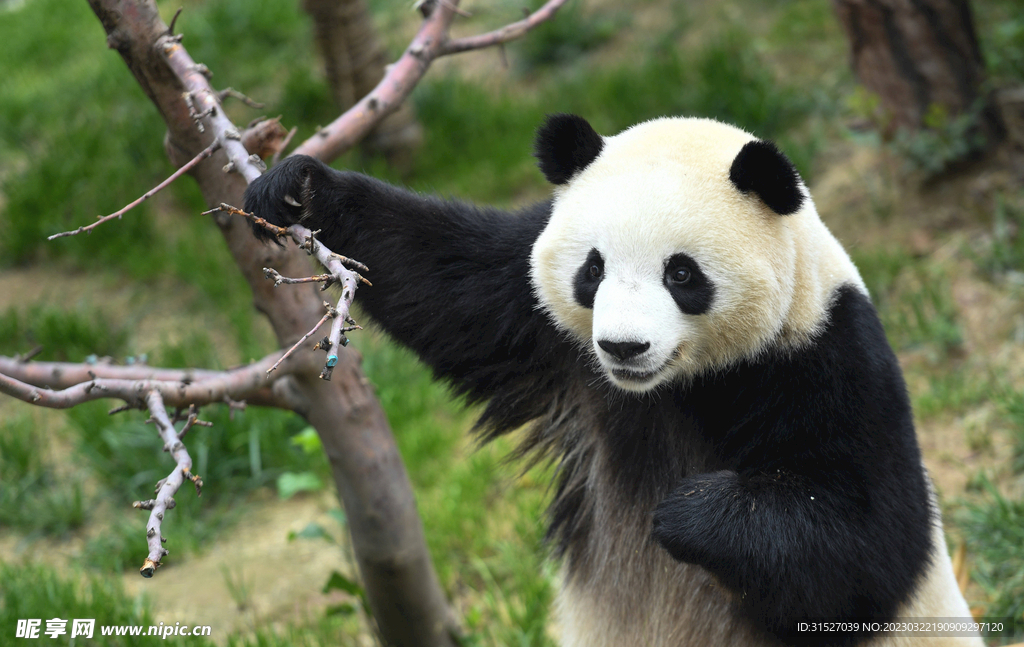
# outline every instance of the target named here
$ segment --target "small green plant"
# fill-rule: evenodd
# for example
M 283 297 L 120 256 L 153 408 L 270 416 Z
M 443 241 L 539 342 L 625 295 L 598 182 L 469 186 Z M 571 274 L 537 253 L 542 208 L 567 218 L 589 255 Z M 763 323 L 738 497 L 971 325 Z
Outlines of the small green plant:
M 987 241 L 982 250 L 969 252 L 980 269 L 992 279 L 1000 279 L 1011 273 L 1024 273 L 1024 209 L 1008 203 L 1005 195 L 999 194 L 996 198 L 993 216 L 991 239 Z
M 253 583 L 246 579 L 241 565 L 235 570 L 231 568 L 226 564 L 222 564 L 220 569 L 229 593 L 236 606 L 237 610 L 242 611 L 249 609 L 252 602 Z
M 962 366 L 949 365 L 945 362 L 937 367 L 937 372 L 928 376 L 928 391 L 914 394 L 913 401 L 914 410 L 917 415 L 925 418 L 946 413 L 961 413 L 992 398 L 993 380 L 989 377 L 978 378 Z M 977 429 L 973 442 L 985 444 L 988 435 Z
M 144 538 L 146 519 L 145 514 L 129 509 L 130 501 L 122 499 L 124 514 L 119 515 L 104 525 L 101 531 L 87 541 L 79 556 L 80 562 L 92 569 L 98 574 L 107 575 L 124 571 L 136 570 L 140 568 L 148 554 L 148 547 Z M 179 518 L 175 518 L 167 527 L 180 524 Z
M 984 52 L 984 56 L 990 76 L 995 79 L 998 86 L 1010 86 L 1024 81 L 1024 20 L 1019 13 L 1019 6 L 1012 4 L 1008 6 L 997 6 L 1001 3 L 993 3 L 994 7 L 984 6 L 989 3 L 979 3 L 983 13 L 1002 14 L 992 16 L 993 26 L 981 41 Z
M 1014 473 L 1019 474 L 1024 473 L 1024 392 L 1016 391 L 1003 398 L 1001 402 L 1001 408 L 1010 426 L 1013 445 L 1013 460 L 1011 467 Z
M 952 299 L 950 281 L 942 269 L 915 258 L 903 250 L 876 249 L 867 251 L 857 250 L 852 255 L 870 292 L 892 345 L 898 350 L 925 345 L 931 347 L 943 357 L 962 344 L 962 335 L 955 304 Z
M 922 127 L 915 131 L 904 129 L 898 130 L 892 142 L 894 150 L 904 158 L 909 170 L 923 173 L 926 178 L 932 178 L 942 173 L 957 163 L 965 160 L 978 153 L 988 144 L 980 127 L 981 105 L 958 115 L 951 115 L 945 107 L 939 104 L 931 104 L 924 116 Z

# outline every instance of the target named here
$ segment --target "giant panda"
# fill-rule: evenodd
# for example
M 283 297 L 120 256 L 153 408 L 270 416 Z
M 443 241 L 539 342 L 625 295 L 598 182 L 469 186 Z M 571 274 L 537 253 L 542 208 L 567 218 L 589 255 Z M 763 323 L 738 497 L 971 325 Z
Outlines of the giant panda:
M 413 193 L 354 172 L 339 172 L 310 157 L 290 157 L 253 183 L 245 194 L 245 208 L 277 225 L 299 223 L 317 231 L 330 248 L 369 265 L 373 286 L 360 289 L 358 300 L 373 319 L 471 402 L 485 402 L 478 427 L 485 440 L 528 425 L 521 454 L 552 458 L 557 468 L 547 536 L 562 573 L 557 620 L 565 647 L 777 645 L 982 645 L 980 638 L 908 638 L 874 630 L 836 631 L 814 622 L 971 617 L 954 577 L 934 496 L 920 457 L 904 380 L 858 271 L 820 219 L 796 168 L 773 143 L 710 119 L 666 118 L 641 123 L 615 136 L 602 137 L 578 115 L 550 115 L 535 137 L 540 170 L 555 187 L 552 199 L 512 212 Z

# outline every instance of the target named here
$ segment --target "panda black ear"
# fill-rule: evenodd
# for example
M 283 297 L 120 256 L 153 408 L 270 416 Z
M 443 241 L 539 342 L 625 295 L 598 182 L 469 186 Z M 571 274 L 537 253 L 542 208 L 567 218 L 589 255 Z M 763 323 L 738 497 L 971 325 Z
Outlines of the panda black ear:
M 753 140 L 744 145 L 732 163 L 730 171 L 730 180 L 741 192 L 748 193 L 752 191 L 758 195 L 767 206 L 780 215 L 793 214 L 801 208 L 805 197 L 800 188 L 800 176 L 793 164 L 771 141 Z
M 549 182 L 558 185 L 567 183 L 573 176 L 591 163 L 600 153 L 603 147 L 603 140 L 586 120 L 578 116 L 569 114 L 556 114 L 550 116 L 538 131 L 535 140 L 535 155 L 539 161 L 539 167 Z

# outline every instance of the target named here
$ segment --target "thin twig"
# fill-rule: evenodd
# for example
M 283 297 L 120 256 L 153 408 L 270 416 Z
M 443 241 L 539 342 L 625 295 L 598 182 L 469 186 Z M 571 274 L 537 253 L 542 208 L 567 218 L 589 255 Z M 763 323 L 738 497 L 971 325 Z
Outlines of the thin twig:
M 253 214 L 224 203 L 221 203 L 218 207 L 202 212 L 201 215 L 210 215 L 217 212 L 224 212 L 245 217 L 256 224 L 266 229 L 278 237 L 282 237 L 289 236 L 288 229 L 274 225 L 264 219 Z
M 552 18 L 557 11 L 565 4 L 568 0 L 550 0 L 539 9 L 526 17 L 525 19 L 485 34 L 446 41 L 439 49 L 437 56 L 444 56 L 471 50 L 480 49 L 504 43 L 519 38 L 542 23 Z
M 278 162 L 282 153 L 287 147 L 298 130 L 298 126 L 292 128 L 284 139 L 279 148 L 274 154 L 271 159 L 271 166 L 276 165 Z
M 337 313 L 336 309 L 331 307 L 328 303 L 324 302 L 327 313 L 319 320 L 317 324 L 284 353 L 277 362 L 266 371 L 268 376 L 277 369 L 280 364 L 286 359 L 304 342 L 310 337 L 329 319 L 336 317 Z
M 274 269 L 265 267 L 263 270 L 266 277 L 270 279 L 274 280 L 274 286 L 276 287 L 282 284 L 297 284 L 315 282 L 320 282 L 324 283 L 322 291 L 334 283 L 334 277 L 329 274 L 323 274 L 299 278 L 294 278 L 284 277 Z
M 221 103 L 229 96 L 241 101 L 248 106 L 257 109 L 263 109 L 266 105 L 252 99 L 243 93 L 231 87 L 218 91 L 218 98 Z
M 115 218 L 119 218 L 129 211 L 168 186 L 182 175 L 213 154 L 221 145 L 216 141 L 191 160 L 177 170 L 165 180 L 139 198 L 118 211 L 103 217 L 99 217 L 97 221 L 89 225 L 81 227 L 75 230 L 60 233 L 49 236 L 47 240 L 53 240 L 62 237 L 71 236 L 90 231 L 101 224 Z

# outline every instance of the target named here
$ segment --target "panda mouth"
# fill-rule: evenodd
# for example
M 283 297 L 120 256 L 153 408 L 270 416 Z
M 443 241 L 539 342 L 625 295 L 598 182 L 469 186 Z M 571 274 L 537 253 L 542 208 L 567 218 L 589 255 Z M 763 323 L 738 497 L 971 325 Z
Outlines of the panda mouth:
M 611 372 L 613 376 L 621 380 L 639 382 L 648 382 L 658 375 L 661 369 L 647 372 L 633 370 L 631 369 L 612 369 Z

